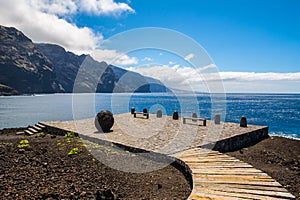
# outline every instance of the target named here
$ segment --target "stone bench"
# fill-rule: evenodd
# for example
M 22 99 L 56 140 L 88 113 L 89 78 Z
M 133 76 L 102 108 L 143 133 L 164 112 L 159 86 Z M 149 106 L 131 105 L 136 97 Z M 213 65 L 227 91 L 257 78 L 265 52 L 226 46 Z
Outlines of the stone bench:
M 146 117 L 146 119 L 149 119 L 149 113 L 139 112 L 134 112 L 133 114 L 135 119 L 137 116 L 138 115 L 142 115 L 142 117 Z
M 194 121 L 202 121 L 202 123 L 203 121 L 202 126 L 206 126 L 206 119 L 201 118 L 187 117 L 183 117 L 183 124 L 186 124 L 186 120 L 188 119 Z

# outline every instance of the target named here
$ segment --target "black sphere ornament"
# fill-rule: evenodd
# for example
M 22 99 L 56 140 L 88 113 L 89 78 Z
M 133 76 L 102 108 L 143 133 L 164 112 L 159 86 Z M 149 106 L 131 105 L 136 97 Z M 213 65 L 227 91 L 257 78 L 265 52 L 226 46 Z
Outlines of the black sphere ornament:
M 95 120 L 95 125 L 98 131 L 101 132 L 109 132 L 114 123 L 114 119 L 113 115 L 110 111 L 106 110 L 102 110 L 96 115 Z

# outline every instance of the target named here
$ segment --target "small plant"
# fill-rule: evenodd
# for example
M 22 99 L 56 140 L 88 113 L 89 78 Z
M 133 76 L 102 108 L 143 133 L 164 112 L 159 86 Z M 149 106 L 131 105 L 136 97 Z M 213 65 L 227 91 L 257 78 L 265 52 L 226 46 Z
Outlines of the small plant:
M 46 135 L 44 134 L 46 133 L 42 132 L 38 134 L 37 137 L 44 137 Z
M 73 138 L 78 137 L 72 130 L 71 132 L 68 132 L 64 135 L 69 138 Z
M 71 149 L 71 151 L 67 154 L 69 155 L 73 155 L 78 154 L 78 148 L 74 147 L 76 148 Z
M 18 146 L 18 148 L 25 148 L 30 146 L 29 143 L 29 141 L 27 140 L 21 140 Z

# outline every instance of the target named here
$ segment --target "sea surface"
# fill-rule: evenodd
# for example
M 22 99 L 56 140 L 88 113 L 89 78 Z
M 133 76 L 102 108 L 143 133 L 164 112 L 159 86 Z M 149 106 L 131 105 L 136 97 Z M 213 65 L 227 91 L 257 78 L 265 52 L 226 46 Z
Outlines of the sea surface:
M 129 112 L 133 106 L 136 111 L 142 111 L 145 107 L 151 113 L 156 113 L 159 109 L 163 111 L 163 114 L 172 115 L 175 109 L 182 116 L 191 116 L 195 111 L 199 117 L 213 119 L 215 114 L 221 114 L 222 121 L 234 122 L 239 123 L 241 116 L 246 116 L 249 124 L 269 126 L 269 131 L 270 135 L 278 135 L 287 137 L 300 138 L 300 94 L 202 94 L 193 95 L 189 94 L 160 93 L 142 94 L 138 93 L 132 94 L 115 94 L 51 94 L 27 96 L 0 96 L 0 129 L 16 127 L 23 127 L 34 124 L 40 121 L 65 120 L 81 119 L 94 117 L 96 113 L 102 110 L 110 110 L 115 114 Z

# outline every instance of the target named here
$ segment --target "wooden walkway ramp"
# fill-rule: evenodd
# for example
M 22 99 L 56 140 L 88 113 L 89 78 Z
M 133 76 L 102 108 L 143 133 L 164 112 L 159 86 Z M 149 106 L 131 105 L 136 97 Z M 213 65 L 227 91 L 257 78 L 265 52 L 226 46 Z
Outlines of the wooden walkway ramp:
M 193 190 L 188 200 L 205 199 L 226 199 L 230 200 L 239 199 L 294 199 L 296 198 L 288 192 L 285 188 L 268 175 L 250 165 L 230 156 L 214 151 L 208 151 L 198 148 L 194 148 L 172 156 L 174 156 L 183 161 L 189 166 L 192 172 L 193 182 Z

